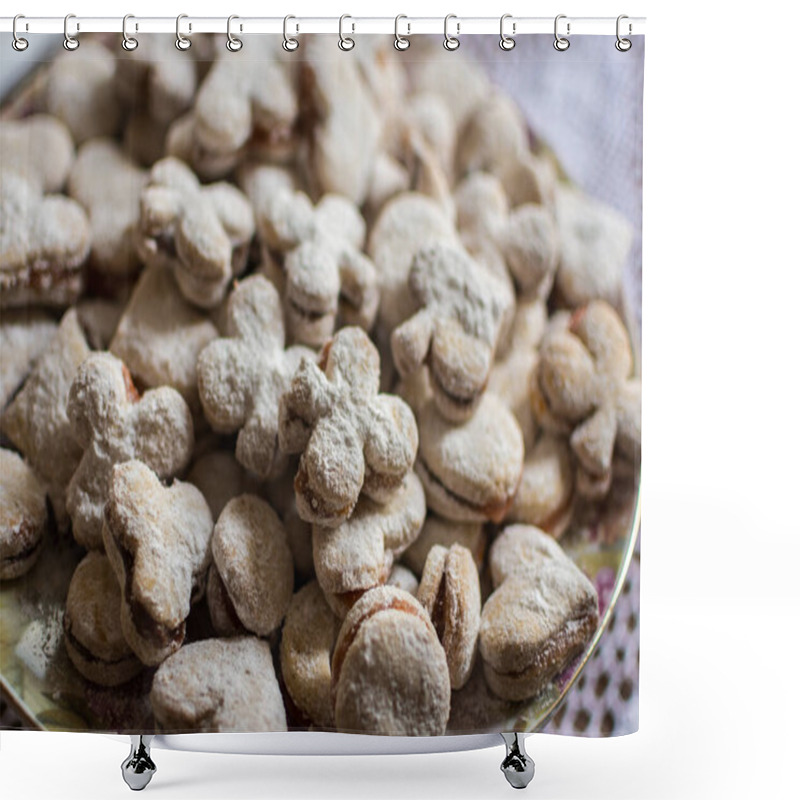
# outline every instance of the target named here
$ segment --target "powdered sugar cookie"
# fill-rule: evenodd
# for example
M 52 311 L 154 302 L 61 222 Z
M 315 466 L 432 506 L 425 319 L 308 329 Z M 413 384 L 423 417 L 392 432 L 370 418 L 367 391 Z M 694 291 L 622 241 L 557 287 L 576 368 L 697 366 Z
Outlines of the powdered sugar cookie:
M 70 389 L 67 410 L 74 438 L 84 449 L 83 456 L 67 488 L 66 506 L 72 520 L 72 532 L 79 544 L 90 549 L 102 548 L 103 509 L 106 501 L 109 478 L 114 465 L 132 459 L 138 459 L 162 479 L 172 478 L 189 464 L 194 443 L 194 434 L 190 409 L 178 392 L 168 386 L 149 390 L 140 396 L 124 363 L 109 353 L 93 353 L 81 364 Z
M 0 580 L 9 580 L 25 574 L 37 560 L 41 551 L 43 535 L 47 521 L 47 512 L 45 491 L 33 471 L 15 452 L 0 448 L 0 474 L 2 478 L 0 485 Z
M 199 355 L 197 365 L 198 390 L 205 414 L 213 429 L 222 433 L 237 433 L 236 456 L 241 464 L 261 477 L 273 477 L 285 467 L 286 463 L 278 448 L 278 418 L 280 397 L 286 390 L 297 367 L 304 356 L 313 357 L 313 353 L 302 346 L 284 350 L 284 329 L 280 299 L 273 285 L 261 276 L 251 276 L 236 287 L 228 299 L 227 310 L 226 337 L 211 342 Z
M 82 290 L 84 283 L 83 266 L 89 254 L 91 241 L 88 218 L 79 204 L 61 195 L 44 195 L 40 186 L 15 172 L 4 168 L 0 173 L 0 308 L 25 307 L 32 305 L 67 306 L 74 302 Z
M 153 681 L 150 700 L 158 729 L 171 732 L 248 732 L 287 731 L 286 715 L 268 643 L 253 637 L 240 637 L 232 639 L 211 639 L 194 642 L 183 647 L 160 666 Z
M 215 566 L 223 588 L 236 618 L 244 628 L 262 637 L 266 637 L 282 623 L 292 597 L 294 571 L 285 529 L 276 513 L 265 501 L 253 495 L 245 494 L 231 500 L 221 514 L 215 526 L 212 538 L 212 552 Z
M 419 535 L 403 555 L 403 560 L 417 576 L 421 576 L 429 552 L 434 545 L 440 545 L 447 549 L 457 543 L 469 550 L 477 566 L 482 568 L 486 547 L 487 537 L 483 524 L 472 522 L 455 522 L 429 513 Z
M 498 341 L 503 318 L 511 309 L 508 295 L 491 275 L 461 250 L 443 245 L 435 245 L 416 252 L 409 275 L 409 288 L 419 310 L 392 333 L 392 348 L 395 364 L 404 378 L 428 364 L 435 399 L 441 414 L 452 421 L 463 421 L 472 415 L 485 389 Z
M 314 525 L 312 535 L 315 574 L 327 600 L 337 616 L 343 617 L 364 592 L 387 581 L 394 558 L 399 557 L 418 536 L 425 517 L 425 495 L 419 479 L 412 473 L 407 476 L 400 488 L 387 504 L 381 505 L 367 498 L 362 498 L 350 518 L 334 529 Z
M 204 586 L 206 571 L 211 561 L 211 539 L 214 526 L 210 511 L 198 488 L 176 480 L 168 489 L 162 486 L 156 474 L 140 461 L 132 460 L 112 467 L 104 515 L 103 536 L 104 546 L 122 591 L 121 622 L 125 639 L 142 662 L 151 666 L 157 665 L 182 646 L 186 633 L 186 623 L 193 597 Z
M 365 594 L 353 607 L 342 624 L 332 658 L 332 689 L 335 700 L 335 721 L 339 731 L 403 735 L 439 735 L 444 733 L 450 708 L 450 684 L 446 656 L 427 613 L 411 594 L 393 587 L 378 587 Z
M 374 346 L 361 328 L 350 327 L 340 330 L 321 352 L 319 367 L 307 358 L 302 361 L 287 392 L 281 399 L 279 423 L 280 448 L 289 453 L 302 452 L 294 486 L 298 512 L 304 520 L 335 528 L 351 515 L 361 492 L 376 502 L 386 503 L 399 488 L 412 466 L 417 451 L 418 435 L 413 413 L 399 397 L 378 394 L 379 356 Z
M 518 525 L 507 528 L 495 542 L 490 553 L 490 564 L 495 590 L 486 602 L 482 611 L 479 641 L 486 681 L 494 693 L 507 700 L 521 700 L 534 696 L 588 644 L 598 624 L 598 599 L 593 584 L 570 560 L 551 537 L 534 527 Z
M 433 402 L 429 401 L 420 408 L 417 416 L 420 433 L 420 446 L 416 469 L 424 485 L 429 508 L 449 519 L 469 522 L 502 521 L 513 501 L 522 474 L 524 450 L 521 431 L 514 417 L 496 397 L 487 393 L 468 422 L 457 425 L 442 418 Z
M 223 182 L 202 186 L 190 168 L 177 159 L 168 157 L 153 165 L 140 201 L 140 213 L 137 243 L 139 255 L 145 263 L 161 265 L 174 271 L 176 281 L 185 297 L 192 303 L 202 308 L 213 308 L 223 300 L 230 280 L 244 268 L 250 242 L 255 230 L 252 209 L 246 197 L 232 185 Z
M 69 195 L 83 206 L 89 217 L 92 239 L 92 247 L 89 265 L 101 273 L 116 276 L 126 276 L 136 271 L 141 263 L 136 255 L 135 238 L 139 215 L 139 196 L 146 179 L 145 171 L 136 166 L 112 139 L 94 139 L 83 144 L 80 148 L 69 178 Z
M 20 391 L 4 412 L 0 421 L 3 432 L 23 454 L 42 481 L 50 499 L 59 529 L 65 529 L 68 522 L 65 500 L 67 486 L 81 458 L 81 447 L 73 438 L 67 412 L 69 389 L 79 366 L 90 353 L 74 310 L 70 310 L 64 315 L 54 336 Z
M 606 302 L 597 300 L 574 312 L 566 330 L 556 329 L 542 341 L 539 364 L 531 380 L 531 403 L 543 426 L 550 430 L 569 435 L 571 447 L 579 462 L 577 489 L 584 496 L 595 497 L 604 495 L 610 486 L 612 460 L 615 450 L 631 462 L 636 456 L 641 443 L 641 381 L 633 375 L 633 357 L 629 338 L 621 319 Z
M 333 332 L 337 318 L 345 325 L 358 325 L 369 330 L 374 322 L 379 300 L 376 271 L 372 263 L 361 251 L 365 235 L 365 224 L 356 206 L 346 197 L 328 194 L 314 208 L 305 193 L 277 187 L 269 194 L 258 192 L 259 203 L 255 210 L 264 263 L 272 266 L 267 273 L 283 295 L 288 333 L 291 340 L 318 348 Z
M 125 362 L 137 382 L 146 387 L 172 386 L 183 396 L 198 419 L 202 413 L 197 386 L 196 364 L 199 355 L 209 342 L 218 336 L 217 328 L 207 317 L 188 304 L 179 291 L 172 276 L 157 265 L 144 270 L 121 319 L 109 348 L 111 352 Z
M 435 544 L 429 551 L 416 597 L 428 613 L 445 651 L 449 670 L 451 689 L 460 690 L 468 681 L 476 660 L 481 611 L 481 586 L 477 568 L 469 550 L 455 543 L 448 549 Z
M 329 607 L 317 582 L 312 580 L 293 596 L 283 627 L 280 649 L 281 673 L 292 701 L 314 725 L 324 728 L 334 728 L 334 711 L 331 690 L 331 657 L 340 623 Z
M 0 412 L 4 408 L 30 372 L 37 360 L 46 349 L 57 328 L 57 323 L 48 315 L 41 311 L 21 309 L 17 311 L 4 311 L 0 323 L 0 352 L 3 356 L 0 360 Z
M 134 654 L 123 635 L 120 621 L 121 599 L 120 587 L 108 558 L 100 552 L 89 552 L 77 566 L 70 582 L 64 615 L 64 638 L 67 654 L 79 672 L 90 681 L 105 686 L 117 686 L 131 679 L 142 670 L 143 665 Z
M 74 147 L 69 130 L 58 118 L 45 114 L 35 114 L 19 120 L 12 119 L 0 121 L 0 149 L 3 171 L 16 171 L 47 194 L 61 191 L 74 160 Z

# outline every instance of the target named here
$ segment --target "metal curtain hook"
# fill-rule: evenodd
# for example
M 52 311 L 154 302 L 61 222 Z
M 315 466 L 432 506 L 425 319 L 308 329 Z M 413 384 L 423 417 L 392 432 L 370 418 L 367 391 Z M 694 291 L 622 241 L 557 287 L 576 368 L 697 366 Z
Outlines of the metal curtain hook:
M 226 47 L 231 52 L 237 52 L 241 50 L 243 46 L 242 40 L 232 34 L 231 27 L 232 20 L 240 19 L 237 15 L 232 15 L 228 17 L 227 26 L 227 38 Z M 240 24 L 240 33 L 243 27 Z
M 121 45 L 124 50 L 131 52 L 135 50 L 138 46 L 138 41 L 135 37 L 131 37 L 127 32 L 127 23 L 129 19 L 135 19 L 134 15 L 130 14 L 126 14 L 123 18 L 122 27 L 122 40 Z M 136 25 L 136 30 L 138 30 L 138 25 Z
M 561 52 L 565 51 L 569 48 L 570 44 L 569 40 L 559 34 L 558 26 L 561 19 L 567 19 L 566 15 L 560 14 L 555 17 L 554 26 L 554 34 L 555 38 L 554 43 L 554 48 Z M 567 37 L 570 33 L 570 23 L 567 21 Z
M 395 19 L 395 39 L 394 46 L 396 50 L 401 51 L 407 50 L 410 45 L 410 39 L 399 34 L 399 23 L 401 19 L 409 19 L 406 15 L 400 14 Z M 407 23 L 407 36 L 411 35 L 410 23 Z
M 444 25 L 444 38 L 443 45 L 445 49 L 451 52 L 457 50 L 460 45 L 460 41 L 457 37 L 460 33 L 460 22 L 455 14 L 449 14 L 445 16 Z M 448 28 L 450 19 L 456 19 L 456 36 L 450 35 Z
M 504 25 L 507 19 L 513 19 L 512 14 L 505 14 L 501 16 L 500 23 L 500 36 L 499 47 L 505 51 L 509 51 L 513 49 L 516 43 L 513 37 L 516 33 L 516 23 L 512 20 L 512 35 L 510 36 L 505 33 Z
M 16 52 L 21 52 L 27 49 L 29 45 L 28 40 L 19 36 L 17 30 L 18 20 L 25 19 L 24 15 L 19 14 L 14 16 L 12 26 L 12 46 Z M 27 22 L 26 24 L 26 31 L 27 29 Z
M 355 45 L 355 40 L 351 37 L 345 37 L 343 34 L 343 25 L 345 20 L 352 20 L 352 17 L 348 14 L 343 14 L 339 20 L 339 39 L 338 46 L 343 51 L 349 51 L 353 49 Z M 355 23 L 351 23 L 351 32 L 355 33 Z
M 297 38 L 289 37 L 288 32 L 288 24 L 290 20 L 294 20 L 297 18 L 291 15 L 287 15 L 284 19 L 283 28 L 283 41 L 282 45 L 284 50 L 288 52 L 294 52 L 299 46 L 299 42 Z M 299 31 L 299 26 L 296 25 L 296 31 Z
M 621 15 L 617 18 L 616 25 L 616 36 L 617 40 L 615 44 L 616 49 L 621 52 L 626 52 L 631 49 L 632 43 L 630 39 L 626 38 L 621 38 L 620 31 L 621 26 L 620 24 L 623 19 L 629 19 L 628 15 Z M 628 22 L 628 34 L 632 34 L 632 25 Z
M 71 35 L 70 34 L 68 28 L 70 19 L 76 19 L 76 14 L 67 14 L 64 19 L 64 37 L 63 46 L 65 50 L 72 51 L 77 50 L 80 44 L 79 40 Z M 76 23 L 76 31 L 79 31 L 79 24 Z
M 187 51 L 191 45 L 191 40 L 182 34 L 180 28 L 181 20 L 188 18 L 188 14 L 179 14 L 176 19 L 176 38 L 175 47 L 181 51 Z M 189 30 L 191 33 L 191 22 L 189 25 Z

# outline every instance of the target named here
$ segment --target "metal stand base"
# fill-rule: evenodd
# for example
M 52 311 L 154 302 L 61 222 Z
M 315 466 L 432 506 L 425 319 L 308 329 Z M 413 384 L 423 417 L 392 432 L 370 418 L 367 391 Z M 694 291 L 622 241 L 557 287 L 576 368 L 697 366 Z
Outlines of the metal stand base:
M 513 788 L 520 789 L 526 788 L 533 778 L 535 771 L 535 765 L 532 759 L 527 755 L 524 745 L 524 735 L 516 733 L 501 733 L 506 747 L 506 756 L 501 765 L 501 770 L 504 774 L 508 782 Z
M 150 756 L 150 745 L 154 737 L 153 735 L 131 735 L 131 750 L 129 756 L 121 765 L 122 775 L 125 782 L 132 790 L 139 791 L 145 788 L 149 783 L 157 768 Z

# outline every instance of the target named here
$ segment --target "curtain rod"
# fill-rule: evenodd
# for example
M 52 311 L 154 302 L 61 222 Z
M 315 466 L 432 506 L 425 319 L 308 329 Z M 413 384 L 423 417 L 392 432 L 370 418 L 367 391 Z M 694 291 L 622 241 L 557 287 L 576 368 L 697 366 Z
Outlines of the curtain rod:
M 338 17 L 316 17 L 292 16 L 288 24 L 289 34 L 318 33 L 339 34 L 341 24 L 346 34 L 395 34 L 395 25 L 401 35 L 430 34 L 443 35 L 446 21 L 443 17 L 382 17 L 358 17 L 346 15 L 346 19 L 341 23 Z M 574 17 L 559 15 L 558 27 L 561 35 L 615 35 L 617 31 L 617 17 Z M 500 32 L 500 17 L 460 17 L 450 16 L 448 31 L 458 36 Z M 69 15 L 68 30 L 71 35 L 85 33 L 122 32 L 122 17 L 85 17 Z M 506 15 L 504 30 L 508 35 L 553 34 L 555 17 L 515 17 Z M 231 29 L 237 34 L 284 34 L 284 17 L 242 17 L 236 17 Z M 195 33 L 227 33 L 229 17 L 200 17 L 181 14 L 180 29 L 185 36 Z M 17 22 L 18 35 L 64 33 L 65 17 L 20 17 Z M 130 16 L 126 25 L 128 33 L 175 33 L 177 20 L 172 17 L 140 17 Z M 624 20 L 622 34 L 626 36 L 645 34 L 645 17 L 629 17 Z M 0 32 L 12 33 L 14 17 L 0 17 Z

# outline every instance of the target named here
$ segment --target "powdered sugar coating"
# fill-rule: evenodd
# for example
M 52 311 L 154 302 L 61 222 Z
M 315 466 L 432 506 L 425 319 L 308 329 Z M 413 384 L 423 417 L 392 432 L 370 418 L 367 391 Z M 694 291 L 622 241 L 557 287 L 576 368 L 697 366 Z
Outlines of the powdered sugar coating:
M 0 362 L 0 412 L 4 408 L 28 375 L 52 339 L 57 328 L 57 323 L 43 311 L 25 310 L 3 312 L 0 322 L 0 351 L 2 355 Z
M 194 413 L 199 416 L 201 412 L 196 367 L 198 356 L 208 343 L 219 335 L 214 323 L 187 302 L 183 297 L 169 272 L 156 265 L 144 270 L 118 325 L 109 350 L 124 361 L 137 381 L 147 387 L 167 385 L 176 389 L 185 399 Z
M 410 594 L 394 587 L 378 587 L 365 594 L 353 607 L 343 622 L 333 655 L 332 672 L 336 726 L 341 731 L 402 735 L 440 735 L 444 733 L 450 708 L 450 686 L 446 656 L 427 613 Z
M 69 586 L 64 614 L 65 647 L 70 659 L 81 674 L 89 680 L 104 686 L 116 686 L 129 680 L 141 671 L 143 666 L 134 654 L 123 635 L 120 621 L 121 601 L 120 588 L 108 558 L 100 552 L 94 551 L 88 553 L 75 569 Z
M 41 187 L 44 193 L 58 192 L 64 185 L 74 160 L 74 147 L 70 133 L 66 126 L 56 117 L 45 114 L 35 114 L 19 120 L 0 120 L 0 153 L 2 153 L 2 169 L 21 173 L 28 181 Z M 39 157 L 44 153 L 47 157 Z
M 110 474 L 114 465 L 135 458 L 147 465 L 161 479 L 172 478 L 188 465 L 194 445 L 194 433 L 190 409 L 179 393 L 167 386 L 147 391 L 140 397 L 123 362 L 109 353 L 94 353 L 87 357 L 78 370 L 70 390 L 67 410 L 73 435 L 84 449 L 83 456 L 68 486 L 66 503 L 72 522 L 72 532 L 79 544 L 90 549 L 102 548 L 103 509 L 106 499 Z
M 494 693 L 507 700 L 522 700 L 533 696 L 580 652 L 592 637 L 598 622 L 598 597 L 592 583 L 547 534 L 532 526 L 510 526 L 497 538 L 490 554 L 490 564 L 496 589 L 486 602 L 482 611 L 479 642 L 487 682 Z
M 373 264 L 361 251 L 365 235 L 365 223 L 354 203 L 343 195 L 326 194 L 315 208 L 306 194 L 283 184 L 277 176 L 271 177 L 272 191 L 264 192 L 261 185 L 267 182 L 267 175 L 258 180 L 250 180 L 250 189 L 254 198 L 256 219 L 266 273 L 283 295 L 287 329 L 290 340 L 317 347 L 332 335 L 338 317 L 344 325 L 359 325 L 369 330 L 374 322 L 379 300 L 377 278 Z
M 69 521 L 66 510 L 66 492 L 67 486 L 81 458 L 82 448 L 72 436 L 67 410 L 69 390 L 78 368 L 90 352 L 79 324 L 75 310 L 71 309 L 63 317 L 47 349 L 13 401 L 4 411 L 1 419 L 2 431 L 22 453 L 42 481 L 52 505 L 56 521 L 60 529 L 65 530 Z
M 287 730 L 286 716 L 269 645 L 255 637 L 239 637 L 232 639 L 207 639 L 188 644 L 161 665 L 153 681 L 150 698 L 158 729 L 171 732 L 258 732 Z
M 79 204 L 61 195 L 44 195 L 40 186 L 14 171 L 4 169 L 0 173 L 0 308 L 23 307 L 30 305 L 64 306 L 73 303 L 82 291 L 84 280 L 82 268 L 89 254 L 91 239 L 88 219 Z
M 9 580 L 24 574 L 32 567 L 40 553 L 42 538 L 47 520 L 47 512 L 45 491 L 31 468 L 14 452 L 0 447 L 0 474 L 2 478 L 0 485 L 0 580 Z
M 641 443 L 641 380 L 633 376 L 633 356 L 627 331 L 617 314 L 605 301 L 595 300 L 572 314 L 567 330 L 557 328 L 542 341 L 539 364 L 531 380 L 531 397 L 534 410 L 544 426 L 551 430 L 569 434 L 571 448 L 579 463 L 577 490 L 588 497 L 604 496 L 610 486 L 612 462 L 615 449 L 629 461 L 635 458 Z
M 139 216 L 139 194 L 145 183 L 146 172 L 137 166 L 112 139 L 93 139 L 81 145 L 69 178 L 69 194 L 86 209 L 91 226 L 92 246 L 90 265 L 101 272 L 116 275 L 129 275 L 139 267 L 135 244 L 135 237 Z
M 521 482 L 513 505 L 508 514 L 509 521 L 533 525 L 558 538 L 564 533 L 572 517 L 575 480 L 574 468 L 571 462 L 569 445 L 566 440 L 546 433 L 536 443 L 526 456 Z
M 416 470 L 424 485 L 429 508 L 449 519 L 468 522 L 501 521 L 512 503 L 521 477 L 524 452 L 521 432 L 515 418 L 494 395 L 485 394 L 474 415 L 467 422 L 457 425 L 441 417 L 435 404 L 428 400 L 418 411 L 420 447 Z
M 445 651 L 448 664 L 451 686 L 453 690 L 461 689 L 468 681 L 476 660 L 481 608 L 481 589 L 478 571 L 470 551 L 458 544 L 454 544 L 448 549 L 435 544 L 429 551 L 416 597 L 430 616 Z
M 286 465 L 278 448 L 278 418 L 279 402 L 302 358 L 314 355 L 304 347 L 294 347 L 284 350 L 284 332 L 281 306 L 277 291 L 264 277 L 256 275 L 248 278 L 235 287 L 228 300 L 227 309 L 226 337 L 214 340 L 200 353 L 197 363 L 198 390 L 206 417 L 216 431 L 223 433 L 237 432 L 236 457 L 243 466 L 264 478 L 274 476 Z
M 211 539 L 214 525 L 209 508 L 196 486 L 175 480 L 170 487 L 163 487 L 155 473 L 140 461 L 132 460 L 112 467 L 104 515 L 103 544 L 122 590 L 121 622 L 124 636 L 138 657 L 147 665 L 155 666 L 180 648 L 185 637 L 185 624 L 194 594 L 204 581 L 206 571 L 211 561 Z
M 281 673 L 291 699 L 314 725 L 325 728 L 334 728 L 334 712 L 331 688 L 331 657 L 339 627 L 339 622 L 327 603 L 317 581 L 310 581 L 293 596 L 283 625 L 280 649 Z
M 409 290 L 420 310 L 392 332 L 392 348 L 395 364 L 403 377 L 413 374 L 425 364 L 429 367 L 434 394 L 440 413 L 454 421 L 463 421 L 472 415 L 485 388 L 499 337 L 502 320 L 511 307 L 511 300 L 500 284 L 484 269 L 459 249 L 439 244 L 418 251 L 414 258 L 409 275 Z
M 368 251 L 377 269 L 381 291 L 380 320 L 385 329 L 392 330 L 414 314 L 416 307 L 408 286 L 408 278 L 414 256 L 418 250 L 437 242 L 446 242 L 454 245 L 459 241 L 454 226 L 441 207 L 430 198 L 416 192 L 402 192 L 391 199 L 383 208 L 370 233 Z
M 212 541 L 212 551 L 214 562 L 237 616 L 246 629 L 265 638 L 282 623 L 292 597 L 294 570 L 286 533 L 280 519 L 268 503 L 252 494 L 244 494 L 230 501 L 221 514 L 215 526 Z
M 557 288 L 568 305 L 575 308 L 597 298 L 615 304 L 619 301 L 625 261 L 632 242 L 633 233 L 627 220 L 612 208 L 595 200 L 577 189 L 560 184 L 556 195 L 555 212 L 561 247 L 561 254 L 556 281 Z
M 429 513 L 418 537 L 403 554 L 403 560 L 418 577 L 422 575 L 429 551 L 435 545 L 440 545 L 447 549 L 456 543 L 469 550 L 477 566 L 482 567 L 486 548 L 487 536 L 483 524 L 472 522 L 455 522 Z
M 386 504 L 381 505 L 365 497 L 360 500 L 352 516 L 334 529 L 314 525 L 312 534 L 315 573 L 325 595 L 336 614 L 342 617 L 363 592 L 386 581 L 394 558 L 399 557 L 416 538 L 420 531 L 425 518 L 425 495 L 420 481 L 413 473 L 409 473 L 398 490 Z
M 413 413 L 400 398 L 378 393 L 379 357 L 376 348 L 361 328 L 349 327 L 341 329 L 324 349 L 318 366 L 308 359 L 302 361 L 280 405 L 279 439 L 281 448 L 288 453 L 302 452 L 295 485 L 298 513 L 304 520 L 331 527 L 339 525 L 352 514 L 361 491 L 379 503 L 387 502 L 411 469 L 417 451 L 418 435 Z
M 140 257 L 148 264 L 158 264 L 173 269 L 178 286 L 189 301 L 202 308 L 213 308 L 222 301 L 231 278 L 243 268 L 250 240 L 255 232 L 255 224 L 251 207 L 245 195 L 228 182 L 202 186 L 192 171 L 176 158 L 168 157 L 154 164 L 140 200 L 139 234 L 137 244 Z

